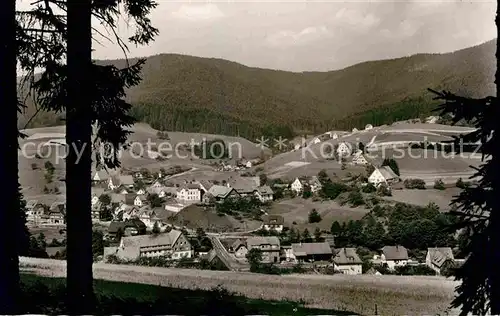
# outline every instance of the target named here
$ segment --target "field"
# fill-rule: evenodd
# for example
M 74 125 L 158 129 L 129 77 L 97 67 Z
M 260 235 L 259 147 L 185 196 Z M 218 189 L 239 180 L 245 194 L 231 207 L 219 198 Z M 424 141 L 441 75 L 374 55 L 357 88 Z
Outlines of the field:
M 306 228 L 312 233 L 317 226 L 322 230 L 329 231 L 333 221 L 345 222 L 350 220 L 354 220 L 362 218 L 369 211 L 361 207 L 357 208 L 352 208 L 345 206 L 341 206 L 335 201 L 319 201 L 315 202 L 309 199 L 303 199 L 299 197 L 292 199 L 284 200 L 274 204 L 268 214 L 278 214 L 283 216 L 285 221 L 285 226 L 292 227 L 302 231 Z M 316 209 L 320 214 L 322 218 L 322 221 L 318 223 L 308 223 L 308 214 L 312 209 Z
M 401 202 L 416 205 L 426 206 L 430 202 L 434 202 L 439 206 L 441 210 L 446 211 L 450 209 L 450 203 L 454 196 L 458 195 L 461 190 L 457 188 L 448 188 L 445 190 L 428 189 L 424 190 L 392 190 L 392 197 L 386 197 L 385 199 L 393 201 Z
M 306 307 L 348 311 L 367 315 L 374 314 L 376 304 L 379 315 L 440 314 L 446 311 L 453 297 L 453 292 L 457 282 L 440 277 L 373 276 L 369 275 L 348 276 L 344 275 L 323 276 L 317 275 L 296 275 L 276 276 L 237 272 L 157 268 L 96 263 L 94 267 L 94 278 L 112 281 L 150 284 L 183 289 L 211 289 L 218 285 L 252 299 L 303 301 Z M 66 272 L 65 261 L 28 258 L 21 258 L 22 271 L 49 277 L 64 277 Z

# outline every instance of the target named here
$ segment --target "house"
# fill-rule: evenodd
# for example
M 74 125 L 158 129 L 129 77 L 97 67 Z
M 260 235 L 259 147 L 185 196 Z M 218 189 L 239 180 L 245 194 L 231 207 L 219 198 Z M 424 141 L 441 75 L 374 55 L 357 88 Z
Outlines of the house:
M 105 190 L 101 188 L 92 188 L 92 192 L 91 203 L 92 206 L 96 205 L 99 201 L 100 196 L 104 194 Z
M 95 171 L 95 172 L 92 177 L 92 181 L 95 182 L 103 182 L 108 181 L 108 180 L 110 176 L 108 172 L 106 170 L 102 169 L 101 170 Z
M 365 126 L 365 130 L 372 130 L 373 129 L 373 125 L 372 124 L 368 124 Z
M 361 154 L 357 154 L 359 155 L 354 155 L 352 159 L 352 163 L 356 165 L 367 165 L 368 163 L 368 162 L 365 157 Z
M 291 245 L 293 254 L 292 258 L 294 261 L 301 262 L 328 261 L 331 260 L 333 254 L 329 244 L 327 242 L 323 242 L 319 243 L 314 242 L 312 243 L 294 243 Z
M 245 244 L 245 242 L 240 239 L 239 239 L 235 241 L 230 247 L 236 258 L 245 258 L 248 251 L 247 247 Z
M 400 246 L 396 245 L 397 246 L 383 246 L 382 251 L 380 258 L 382 264 L 386 264 L 390 270 L 394 270 L 395 267 L 407 265 L 408 261 L 408 254 L 407 250 L 404 246 Z
M 152 186 L 147 189 L 147 193 L 152 194 L 156 194 L 161 198 L 165 198 L 167 194 L 167 190 L 166 187 L 162 186 Z M 144 192 L 143 194 L 139 194 L 139 192 L 136 194 L 140 195 L 144 195 Z
M 143 209 L 140 209 L 137 216 L 146 226 L 147 228 L 152 229 L 156 223 L 161 227 L 162 225 L 161 219 L 160 219 L 155 211 L 150 209 L 145 208 L 141 208 Z
M 351 147 L 352 147 L 349 143 L 345 142 L 340 142 L 336 150 L 338 156 L 341 157 L 347 157 L 351 155 L 352 151 Z
M 138 218 L 138 217 L 140 210 L 139 208 L 135 206 L 131 206 L 127 205 L 123 210 L 122 216 L 122 220 L 127 221 L 125 220 L 129 220 L 133 218 Z
M 356 251 L 356 248 L 342 248 L 334 250 L 335 254 L 333 261 L 335 270 L 339 271 L 344 274 L 355 275 L 362 274 L 362 261 Z
M 132 175 L 122 175 L 118 176 L 108 177 L 108 189 L 113 190 L 114 190 L 122 186 L 125 188 L 133 188 L 134 184 L 134 181 Z
M 213 183 L 207 180 L 202 180 L 200 181 L 194 182 L 197 183 L 202 191 L 202 195 L 208 192 L 211 187 L 212 187 Z
M 353 128 L 352 131 L 352 133 L 355 133 L 359 131 L 357 128 Z
M 65 223 L 65 217 L 66 213 L 65 206 L 65 202 L 54 202 L 51 206 L 48 212 L 48 223 L 54 225 L 64 225 Z
M 441 268 L 444 266 L 445 262 L 449 260 L 454 261 L 455 259 L 451 247 L 441 247 L 439 248 L 428 248 L 428 250 L 425 261 L 427 266 L 428 266 L 434 270 L 438 273 L 441 273 Z
M 193 255 L 193 250 L 191 245 L 186 236 L 184 236 L 180 230 L 171 230 L 170 232 L 166 233 L 125 237 L 121 238 L 120 244 L 116 252 L 117 257 L 127 260 L 136 260 L 142 257 L 160 257 L 167 256 L 174 260 L 184 258 L 191 258 Z
M 291 190 L 297 193 L 298 194 L 303 191 L 304 187 L 302 183 L 299 178 L 297 178 L 292 182 L 291 186 Z
M 227 186 L 230 187 L 234 188 L 238 194 L 242 197 L 253 196 L 255 191 L 260 185 L 260 181 L 259 177 L 238 177 L 240 178 L 235 178 L 231 179 L 227 182 Z
M 317 176 L 313 176 L 309 179 L 308 183 L 311 189 L 312 194 L 313 193 L 316 193 L 320 191 L 322 189 L 322 185 Z
M 260 201 L 264 203 L 273 200 L 273 190 L 267 185 L 265 185 L 258 188 L 254 192 L 256 193 L 255 194 Z
M 99 200 L 96 204 L 91 205 L 91 216 L 93 221 L 99 221 L 101 216 L 100 217 L 101 212 L 102 204 Z
M 282 232 L 284 224 L 284 220 L 283 216 L 277 215 L 266 215 L 264 216 L 263 217 L 263 228 L 268 231 L 270 230 L 274 230 L 278 232 Z
M 117 190 L 119 194 L 125 195 L 132 192 L 131 191 L 131 190 L 125 186 L 121 185 L 115 190 Z
M 146 189 L 142 188 L 141 188 L 137 190 L 136 194 L 139 195 L 145 195 L 146 193 Z
M 379 168 L 375 168 L 375 169 L 369 177 L 368 179 L 368 183 L 370 183 L 374 185 L 374 186 L 378 186 L 381 184 L 385 184 L 390 185 L 400 180 L 399 179 L 399 178 L 389 166 L 384 166 Z
M 210 194 L 213 198 L 214 200 L 218 202 L 222 202 L 229 198 L 237 198 L 241 197 L 239 193 L 233 188 L 232 188 L 225 186 L 217 185 L 213 185 L 209 190 L 207 195 Z
M 438 122 L 439 120 L 439 116 L 430 116 L 425 119 L 425 123 L 432 124 L 434 124 Z
M 164 186 L 163 185 L 160 181 L 156 180 L 157 181 L 154 181 L 152 185 L 150 186 L 152 187 L 156 187 L 154 188 L 160 187 Z
M 169 202 L 165 204 L 164 209 L 171 212 L 177 213 L 179 212 L 187 206 L 184 204 L 179 203 L 175 202 Z
M 127 205 L 141 207 L 145 204 L 146 200 L 147 199 L 143 196 L 138 195 L 136 194 L 130 193 L 125 195 L 124 194 L 125 198 L 124 204 Z
M 280 261 L 293 262 L 295 261 L 295 257 L 293 254 L 293 250 L 291 245 L 287 245 L 285 246 L 281 246 L 280 257 Z
M 280 242 L 277 236 L 271 236 L 265 237 L 259 236 L 257 237 L 249 237 L 247 240 L 247 248 L 249 252 L 252 249 L 257 249 L 261 250 L 262 254 L 262 263 L 274 263 L 279 262 L 280 254 Z
M 193 184 L 188 184 L 183 186 L 177 190 L 177 194 L 176 197 L 179 202 L 182 203 L 188 204 L 197 203 L 201 202 L 201 191 L 199 187 L 199 185 L 192 183 Z
M 108 229 L 108 236 L 111 238 L 126 236 L 132 236 L 144 234 L 146 231 L 146 227 L 144 223 L 138 219 L 134 218 L 126 221 L 112 221 Z
M 316 137 L 312 140 L 311 144 L 316 144 L 321 143 L 321 141 L 320 137 Z
M 31 200 L 26 203 L 26 220 L 32 222 L 37 223 L 41 222 L 42 215 L 46 214 L 45 213 L 45 206 L 37 200 Z

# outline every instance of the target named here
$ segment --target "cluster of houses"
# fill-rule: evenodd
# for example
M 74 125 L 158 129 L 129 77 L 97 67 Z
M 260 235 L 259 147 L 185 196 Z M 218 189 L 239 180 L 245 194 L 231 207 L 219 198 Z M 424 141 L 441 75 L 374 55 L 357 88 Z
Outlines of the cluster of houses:
M 262 159 L 258 158 L 252 159 L 245 159 L 244 158 L 236 160 L 232 163 L 230 162 L 226 163 L 222 162 L 216 171 L 223 172 L 238 171 L 242 171 L 248 169 L 249 169 L 263 162 Z
M 39 200 L 29 200 L 26 204 L 26 217 L 27 221 L 36 225 L 52 225 L 61 226 L 65 225 L 66 221 L 66 205 L 65 201 L 55 201 L 49 206 L 43 202 Z

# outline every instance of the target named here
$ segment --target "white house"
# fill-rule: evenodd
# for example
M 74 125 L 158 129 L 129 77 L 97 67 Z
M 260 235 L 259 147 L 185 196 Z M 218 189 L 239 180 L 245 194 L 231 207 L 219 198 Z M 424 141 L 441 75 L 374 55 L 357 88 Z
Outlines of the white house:
M 333 259 L 334 269 L 344 274 L 355 275 L 362 274 L 362 261 L 358 255 L 355 248 L 343 248 L 335 250 L 335 255 Z
M 311 143 L 314 144 L 316 144 L 321 143 L 321 139 L 319 137 L 315 137 Z
M 352 131 L 354 133 L 358 132 L 358 129 L 357 128 L 353 128 Z
M 100 188 L 92 188 L 91 206 L 95 206 L 99 201 L 100 196 L 105 193 L 104 189 Z
M 368 124 L 365 126 L 365 130 L 372 130 L 373 128 L 372 124 Z
M 399 266 L 404 266 L 408 264 L 409 259 L 407 250 L 404 246 L 400 246 L 396 245 L 397 246 L 384 246 L 381 253 L 380 258 L 382 264 L 387 264 L 389 270 L 393 270 Z
M 283 216 L 277 215 L 266 215 L 264 216 L 263 217 L 263 228 L 267 231 L 273 230 L 279 232 L 283 231 L 284 225 L 284 220 Z
M 246 168 L 252 168 L 253 164 L 252 165 L 252 160 L 251 162 L 250 160 L 246 162 L 245 165 Z
M 399 178 L 389 166 L 384 166 L 379 168 L 375 168 L 375 169 L 369 177 L 367 181 L 375 186 L 378 186 L 383 183 L 389 185 L 399 180 Z
M 320 191 L 322 189 L 322 185 L 317 176 L 313 176 L 309 179 L 308 183 L 311 189 L 312 194 L 313 193 L 316 193 Z
M 188 204 L 201 202 L 201 192 L 199 186 L 200 185 L 192 184 L 188 184 L 178 189 L 176 197 L 179 202 Z
M 264 203 L 273 200 L 273 192 L 271 188 L 267 185 L 266 185 L 258 187 L 255 191 L 255 194 L 260 201 Z
M 455 259 L 451 247 L 442 247 L 440 248 L 429 248 L 426 257 L 426 265 L 428 266 L 438 273 L 441 273 L 441 268 L 444 266 L 445 262 L 449 260 L 454 261 Z
M 247 253 L 248 253 L 248 250 L 244 241 L 238 239 L 230 247 L 236 258 L 245 258 Z
M 297 193 L 297 194 L 301 192 L 303 192 L 302 191 L 304 187 L 301 181 L 297 178 L 296 178 L 291 185 L 291 190 Z
M 146 190 L 143 188 L 139 188 L 141 189 L 137 190 L 136 194 L 139 195 L 144 195 L 146 194 Z
M 368 162 L 365 157 L 361 154 L 357 155 L 354 155 L 352 159 L 352 163 L 356 165 L 367 165 L 368 163 Z
M 347 157 L 351 155 L 352 151 L 351 146 L 349 143 L 345 142 L 341 142 L 338 146 L 336 151 L 339 157 Z

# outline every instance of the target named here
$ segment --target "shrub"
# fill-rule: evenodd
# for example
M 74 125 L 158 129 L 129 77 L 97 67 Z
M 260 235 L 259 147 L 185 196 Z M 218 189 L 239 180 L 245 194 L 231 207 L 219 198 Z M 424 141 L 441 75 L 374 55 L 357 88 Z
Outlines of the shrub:
M 466 182 L 463 181 L 462 178 L 459 178 L 456 183 L 456 187 L 461 189 L 465 189 L 470 186 L 470 183 Z
M 426 189 L 425 183 L 426 182 L 421 179 L 408 179 L 404 180 L 404 187 L 407 189 Z
M 382 183 L 377 189 L 377 194 L 380 196 L 392 196 L 392 193 L 390 187 L 384 183 Z
M 371 183 L 369 183 L 363 187 L 362 190 L 365 193 L 372 193 L 377 191 L 377 188 Z
M 443 181 L 440 179 L 439 179 L 435 181 L 434 185 L 434 189 L 443 190 L 445 190 L 445 186 Z
M 309 223 L 317 223 L 321 221 L 322 220 L 321 216 L 317 211 L 316 209 L 312 209 L 308 216 L 308 219 Z
M 358 191 L 353 191 L 349 193 L 348 197 L 348 201 L 352 207 L 356 207 L 364 204 L 364 199 L 362 193 Z

